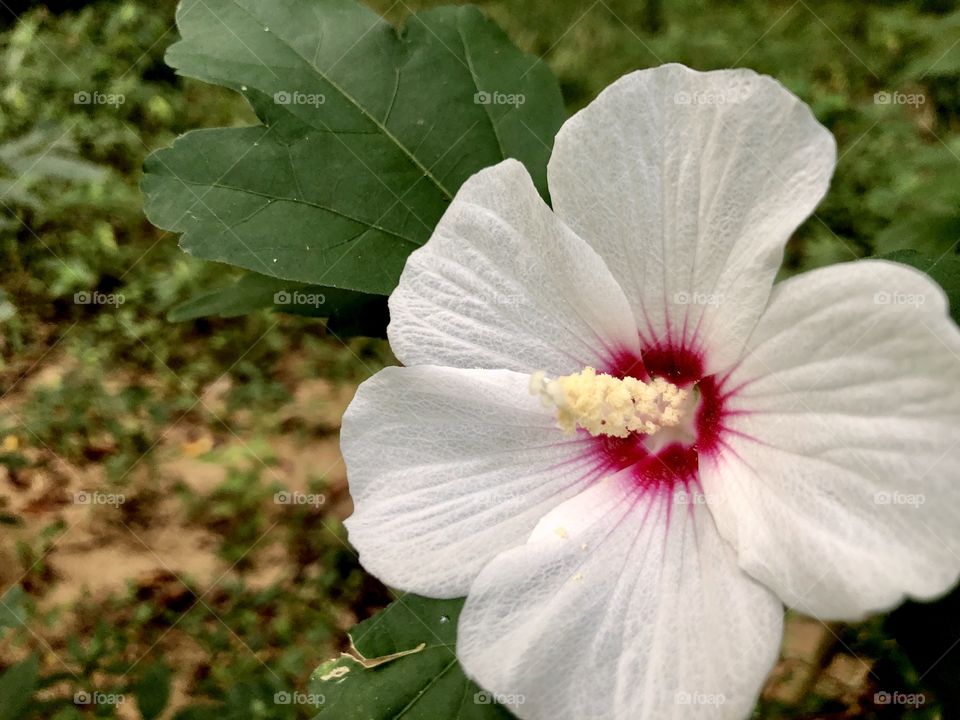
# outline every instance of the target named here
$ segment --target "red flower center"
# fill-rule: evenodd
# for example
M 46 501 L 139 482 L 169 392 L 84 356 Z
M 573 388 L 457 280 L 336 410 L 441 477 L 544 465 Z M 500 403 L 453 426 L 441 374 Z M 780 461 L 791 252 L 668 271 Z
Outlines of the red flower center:
M 692 422 L 693 438 L 688 440 L 657 441 L 657 437 L 637 434 L 624 438 L 605 436 L 592 437 L 589 452 L 604 474 L 628 469 L 635 484 L 645 490 L 671 491 L 679 484 L 689 490 L 699 490 L 698 471 L 700 455 L 716 453 L 720 447 L 725 415 L 724 406 L 726 397 L 720 380 L 713 376 L 705 376 L 703 354 L 695 349 L 671 343 L 664 343 L 647 348 L 638 356 L 630 351 L 616 354 L 602 371 L 619 378 L 629 376 L 644 380 L 661 377 L 678 386 L 698 393 L 699 399 Z

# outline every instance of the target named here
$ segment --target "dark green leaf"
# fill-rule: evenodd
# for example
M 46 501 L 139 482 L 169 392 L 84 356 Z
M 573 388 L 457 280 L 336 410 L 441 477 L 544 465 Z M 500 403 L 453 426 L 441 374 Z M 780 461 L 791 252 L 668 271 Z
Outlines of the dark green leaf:
M 234 317 L 264 308 L 270 308 L 296 315 L 326 318 L 328 329 L 340 336 L 364 335 L 374 337 L 384 337 L 388 319 L 386 300 L 383 296 L 333 288 L 311 286 L 252 273 L 248 273 L 229 286 L 199 296 L 174 308 L 168 315 L 168 319 L 175 322 L 211 316 Z
M 327 329 L 339 337 L 362 336 L 385 338 L 389 319 L 386 298 L 380 295 L 374 295 L 335 288 L 306 287 L 302 290 L 288 292 L 286 304 L 275 303 L 275 308 L 292 314 L 326 318 Z
M 30 708 L 33 696 L 37 686 L 39 662 L 37 656 L 31 656 L 25 660 L 10 667 L 0 676 L 0 720 L 15 720 L 25 716 L 25 712 Z
M 960 590 L 956 590 L 940 600 L 932 603 L 907 602 L 887 617 L 887 629 L 896 640 L 913 665 L 920 682 L 934 691 L 943 708 L 943 718 L 960 717 L 960 642 Z
M 183 39 L 170 48 L 167 59 L 180 73 L 237 89 L 246 95 L 264 124 L 256 127 L 194 131 L 149 158 L 143 183 L 148 217 L 159 227 L 184 233 L 180 244 L 189 253 L 286 280 L 387 295 L 395 285 L 407 255 L 427 238 L 459 186 L 472 174 L 509 156 L 524 161 L 542 192 L 552 138 L 565 116 L 557 83 L 546 66 L 516 49 L 497 26 L 472 7 L 442 7 L 410 17 L 401 33 L 368 9 L 347 0 L 184 0 L 177 14 Z
M 144 720 L 152 720 L 160 715 L 166 707 L 169 700 L 171 687 L 171 672 L 169 667 L 162 662 L 158 662 L 148 668 L 139 682 L 136 689 L 137 705 Z
M 491 702 L 491 697 L 464 675 L 455 654 L 456 627 L 463 600 L 435 600 L 406 594 L 380 613 L 354 627 L 350 634 L 354 652 L 363 662 L 346 655 L 326 663 L 315 671 L 311 685 L 312 694 L 323 697 L 321 717 L 342 720 L 385 720 L 402 716 L 408 720 L 501 720 L 514 717 L 502 706 Z
M 168 319 L 172 322 L 180 322 L 209 316 L 232 317 L 243 315 L 259 309 L 273 306 L 275 294 L 289 289 L 292 284 L 288 281 L 284 281 L 253 273 L 248 273 L 226 287 L 205 293 L 175 307 L 168 314 Z

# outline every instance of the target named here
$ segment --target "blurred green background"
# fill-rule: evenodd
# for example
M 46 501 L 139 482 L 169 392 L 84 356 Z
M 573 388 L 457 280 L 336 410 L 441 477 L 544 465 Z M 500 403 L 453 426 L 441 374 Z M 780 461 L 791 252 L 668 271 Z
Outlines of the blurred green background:
M 176 39 L 173 1 L 0 3 L 0 505 L 0 718 L 308 718 L 317 708 L 282 701 L 283 693 L 304 692 L 310 671 L 344 646 L 344 630 L 390 601 L 389 592 L 361 572 L 340 523 L 351 508 L 337 445 L 339 418 L 357 383 L 393 359 L 381 340 L 338 341 L 320 321 L 262 312 L 236 319 L 172 324 L 164 318 L 174 305 L 229 281 L 230 269 L 193 260 L 178 250 L 176 237 L 151 227 L 142 216 L 138 184 L 145 155 L 191 128 L 249 124 L 255 120 L 239 94 L 177 77 L 163 64 L 164 49 Z M 612 80 L 633 69 L 675 61 L 701 69 L 744 65 L 774 76 L 805 100 L 837 137 L 840 159 L 829 196 L 791 241 L 783 273 L 910 247 L 937 258 L 956 254 L 960 223 L 960 15 L 957 2 L 662 2 L 517 0 L 479 3 L 523 49 L 545 58 L 557 75 L 571 111 L 584 105 Z M 956 651 L 934 669 L 910 661 L 879 619 L 844 628 L 791 617 L 783 653 L 755 716 L 759 718 L 946 718 L 926 680 L 957 667 Z M 395 22 L 429 3 L 376 1 L 373 6 Z M 917 709 L 884 704 L 879 690 L 927 694 Z M 91 291 L 115 296 L 113 305 L 83 303 Z M 317 500 L 298 505 L 276 501 L 279 491 Z

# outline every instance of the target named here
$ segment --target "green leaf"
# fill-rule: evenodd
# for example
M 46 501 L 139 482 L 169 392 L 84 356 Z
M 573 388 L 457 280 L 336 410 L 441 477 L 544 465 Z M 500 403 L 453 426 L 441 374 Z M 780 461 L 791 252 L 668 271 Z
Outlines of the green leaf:
M 143 184 L 146 215 L 159 227 L 182 233 L 181 246 L 189 253 L 286 280 L 371 293 L 390 294 L 409 252 L 424 243 L 460 185 L 472 174 L 509 156 L 523 161 L 545 194 L 545 168 L 554 135 L 565 117 L 557 81 L 543 63 L 518 51 L 498 27 L 473 7 L 441 7 L 410 17 L 401 32 L 366 8 L 346 0 L 184 0 L 176 14 L 183 39 L 168 50 L 167 60 L 179 73 L 243 91 L 264 125 L 190 132 L 148 159 Z
M 0 144 L 0 166 L 9 170 L 16 178 L 18 184 L 28 184 L 37 180 L 47 181 L 57 179 L 75 182 L 85 182 L 104 181 L 108 176 L 108 169 L 84 159 L 78 155 L 76 145 L 69 131 L 65 132 L 59 127 L 46 126 L 34 129 L 20 137 Z
M 39 663 L 37 656 L 32 655 L 25 660 L 10 667 L 0 675 L 0 720 L 16 720 L 25 716 L 26 711 L 31 706 L 33 695 L 37 687 Z
M 926 273 L 942 287 L 948 298 L 953 319 L 960 324 L 960 257 L 953 255 L 946 255 L 938 257 L 932 257 L 910 250 L 902 250 L 885 255 L 883 259 L 894 261 L 909 265 Z
M 912 214 L 886 228 L 875 237 L 876 253 L 883 255 L 895 252 L 914 251 L 924 254 L 936 256 L 952 252 L 960 233 L 960 215 L 935 215 L 929 211 L 920 216 Z M 960 174 L 955 181 L 960 184 Z
M 0 322 L 4 322 L 11 319 L 16 313 L 16 307 L 10 302 L 9 298 L 3 289 L 0 287 Z
M 36 210 L 43 207 L 43 192 L 36 191 L 56 180 L 79 183 L 103 181 L 110 175 L 108 169 L 79 157 L 70 131 L 54 126 L 45 125 L 34 129 L 18 138 L 0 143 L 0 208 L 7 217 L 0 217 L 0 227 L 17 227 L 20 223 L 8 219 L 14 216 L 12 206 L 28 207 Z
M 2 637 L 4 630 L 10 628 L 17 628 L 22 626 L 26 617 L 26 610 L 24 606 L 26 594 L 20 585 L 15 585 L 8 589 L 0 599 L 0 637 Z
M 435 600 L 406 594 L 378 614 L 354 627 L 350 634 L 353 653 L 325 663 L 314 672 L 311 684 L 312 694 L 323 697 L 321 716 L 342 720 L 386 720 L 402 716 L 407 720 L 503 720 L 514 716 L 464 675 L 455 654 L 456 627 L 463 600 Z
M 171 686 L 171 672 L 169 667 L 161 661 L 152 665 L 148 668 L 139 682 L 136 689 L 137 705 L 144 720 L 152 720 L 160 715 L 166 707 L 169 701 Z
M 291 282 L 268 277 L 254 273 L 248 273 L 226 287 L 199 295 L 173 308 L 168 314 L 167 319 L 172 322 L 180 322 L 205 317 L 214 316 L 226 318 L 244 315 L 254 311 L 272 306 L 274 295 L 291 287 Z
M 275 308 L 293 314 L 326 318 L 326 326 L 329 331 L 340 337 L 364 336 L 386 338 L 386 331 L 389 320 L 386 297 L 379 295 L 373 295 L 335 288 L 308 287 L 298 293 L 294 291 L 288 294 L 290 301 L 285 304 L 275 303 Z
M 311 286 L 252 273 L 248 273 L 229 286 L 201 295 L 174 308 L 167 316 L 170 321 L 176 322 L 211 316 L 228 318 L 243 315 L 256 310 L 270 308 L 296 315 L 326 318 L 328 329 L 338 335 L 384 337 L 388 321 L 386 300 L 383 296 L 333 288 Z

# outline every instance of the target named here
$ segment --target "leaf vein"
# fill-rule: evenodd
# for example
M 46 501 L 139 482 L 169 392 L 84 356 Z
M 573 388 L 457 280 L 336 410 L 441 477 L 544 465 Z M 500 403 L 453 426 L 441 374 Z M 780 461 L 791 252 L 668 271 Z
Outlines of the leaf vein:
M 407 157 L 410 162 L 421 172 L 449 199 L 453 198 L 452 192 L 432 174 L 429 170 L 407 147 L 344 88 L 323 72 L 320 67 L 302 54 L 297 48 L 278 33 L 273 34 L 279 41 L 312 69 L 327 83 L 348 102 L 352 105 Z M 256 19 L 253 13 L 242 5 L 236 0 L 232 0 L 235 6 L 252 18 Z
M 182 179 L 177 177 L 182 184 L 237 192 L 267 199 L 270 203 L 277 202 L 288 202 L 312 207 L 336 215 L 370 229 L 374 229 L 403 241 L 419 247 L 422 243 L 372 222 L 354 217 L 337 209 L 318 203 L 304 199 L 274 196 L 247 188 L 216 183 L 207 183 Z

